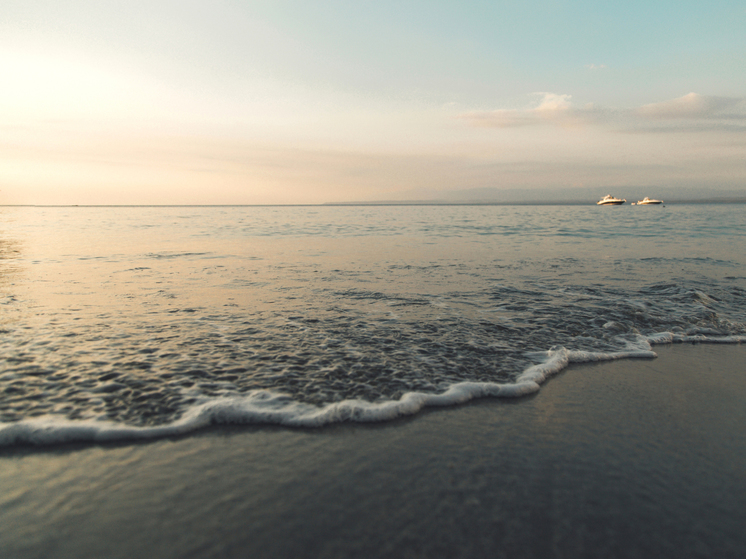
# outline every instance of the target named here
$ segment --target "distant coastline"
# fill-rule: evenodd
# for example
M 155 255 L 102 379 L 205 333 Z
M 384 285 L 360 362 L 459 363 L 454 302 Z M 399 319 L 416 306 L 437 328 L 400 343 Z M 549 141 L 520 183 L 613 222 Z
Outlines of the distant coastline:
M 543 201 L 467 201 L 419 200 L 387 201 L 352 201 L 330 202 L 311 204 L 0 204 L 0 208 L 20 208 L 24 207 L 51 208 L 57 207 L 82 208 L 130 208 L 207 207 L 335 207 L 364 206 L 368 207 L 383 206 L 596 206 L 596 200 Z M 686 199 L 665 201 L 665 205 L 711 205 L 734 204 L 746 204 L 746 197 L 742 198 L 722 199 Z
M 666 205 L 695 205 L 746 204 L 746 192 L 725 191 L 706 193 L 698 196 L 688 192 L 683 192 L 678 195 L 670 189 L 627 189 L 607 187 L 602 193 L 599 188 L 587 193 L 572 192 L 567 194 L 567 198 L 562 198 L 562 192 L 535 191 L 492 191 L 487 195 L 459 198 L 452 194 L 450 198 L 433 198 L 394 200 L 355 200 L 314 203 L 276 204 L 225 203 L 221 204 L 6 204 L 0 203 L 0 207 L 67 207 L 94 208 L 117 207 L 125 208 L 170 207 L 295 207 L 376 206 L 595 206 L 598 199 L 608 191 L 631 200 L 641 199 L 646 195 L 664 199 Z M 639 190 L 650 194 L 641 194 Z
M 323 206 L 592 206 L 597 205 L 595 201 L 582 200 L 556 201 L 511 201 L 507 202 L 495 201 L 418 201 L 369 201 L 334 202 L 319 204 Z M 741 198 L 723 199 L 692 199 L 672 200 L 666 204 L 688 205 L 695 204 L 746 204 L 746 197 Z

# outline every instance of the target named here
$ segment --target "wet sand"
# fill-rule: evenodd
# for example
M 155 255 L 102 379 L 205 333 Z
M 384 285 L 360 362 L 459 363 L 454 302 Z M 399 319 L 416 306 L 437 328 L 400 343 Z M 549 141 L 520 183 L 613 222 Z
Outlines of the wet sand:
M 636 557 L 745 557 L 746 546 L 746 348 L 741 345 L 656 346 L 659 358 L 573 366 L 547 382 L 537 395 L 517 400 L 484 400 L 456 408 L 426 411 L 414 417 L 378 425 L 347 424 L 315 430 L 256 427 L 221 427 L 183 438 L 136 444 L 0 450 L 0 556 L 17 558 L 68 557 L 472 557 Z

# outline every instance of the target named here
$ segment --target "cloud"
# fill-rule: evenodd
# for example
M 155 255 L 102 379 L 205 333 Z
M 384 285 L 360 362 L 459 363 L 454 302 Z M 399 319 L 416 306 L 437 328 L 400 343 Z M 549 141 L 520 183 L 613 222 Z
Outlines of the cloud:
M 541 97 L 537 106 L 526 109 L 499 109 L 491 111 L 471 111 L 457 116 L 472 126 L 492 128 L 507 128 L 529 126 L 553 122 L 558 123 L 562 121 L 567 122 L 572 116 L 571 96 L 566 94 L 558 94 L 546 92 L 542 92 L 533 94 Z
M 746 118 L 746 104 L 742 98 L 737 98 L 706 96 L 695 93 L 690 93 L 681 97 L 663 102 L 648 104 L 638 108 L 634 112 L 637 116 L 648 119 L 723 119 L 741 119 Z
M 541 93 L 537 93 L 534 95 L 542 95 L 543 97 L 539 105 L 535 110 L 538 114 L 550 114 L 559 111 L 566 111 L 571 108 L 571 95 L 561 94 L 562 95 L 546 92 Z
M 746 119 L 746 98 L 708 96 L 692 93 L 673 99 L 629 109 L 621 109 L 598 106 L 590 102 L 580 107 L 571 104 L 571 95 L 544 92 L 535 94 L 542 96 L 534 107 L 523 109 L 500 109 L 489 111 L 474 111 L 461 114 L 457 117 L 473 127 L 502 128 L 549 125 L 571 128 L 582 126 L 604 126 L 626 131 L 699 131 L 707 129 L 743 130 L 742 122 Z
M 608 67 L 604 64 L 597 65 L 595 64 L 588 64 L 584 66 L 593 71 L 606 69 Z

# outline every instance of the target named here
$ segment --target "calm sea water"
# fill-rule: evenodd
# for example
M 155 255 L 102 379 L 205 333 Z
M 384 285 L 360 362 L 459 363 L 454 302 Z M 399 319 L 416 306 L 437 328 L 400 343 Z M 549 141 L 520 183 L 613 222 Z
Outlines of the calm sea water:
M 4 207 L 0 215 L 0 445 L 155 437 L 187 432 L 213 423 L 259 423 L 315 426 L 342 421 L 380 421 L 416 412 L 426 406 L 449 405 L 484 396 L 518 396 L 537 391 L 544 379 L 572 362 L 627 358 L 655 358 L 654 344 L 689 341 L 746 342 L 746 207 L 742 205 L 669 205 L 653 207 L 540 206 L 222 207 Z

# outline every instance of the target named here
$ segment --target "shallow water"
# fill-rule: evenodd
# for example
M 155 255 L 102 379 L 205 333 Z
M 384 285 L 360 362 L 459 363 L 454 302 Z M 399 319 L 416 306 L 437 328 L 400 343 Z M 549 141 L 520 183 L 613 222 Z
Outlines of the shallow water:
M 571 362 L 631 357 L 655 357 L 650 344 L 689 340 L 742 341 L 746 339 L 746 218 L 743 205 L 670 205 L 663 207 L 528 206 L 234 207 L 0 207 L 0 444 L 149 437 L 186 432 L 213 422 L 317 425 L 344 420 L 375 421 L 415 412 L 424 406 L 453 404 L 484 395 L 515 396 L 535 391 L 543 379 Z

